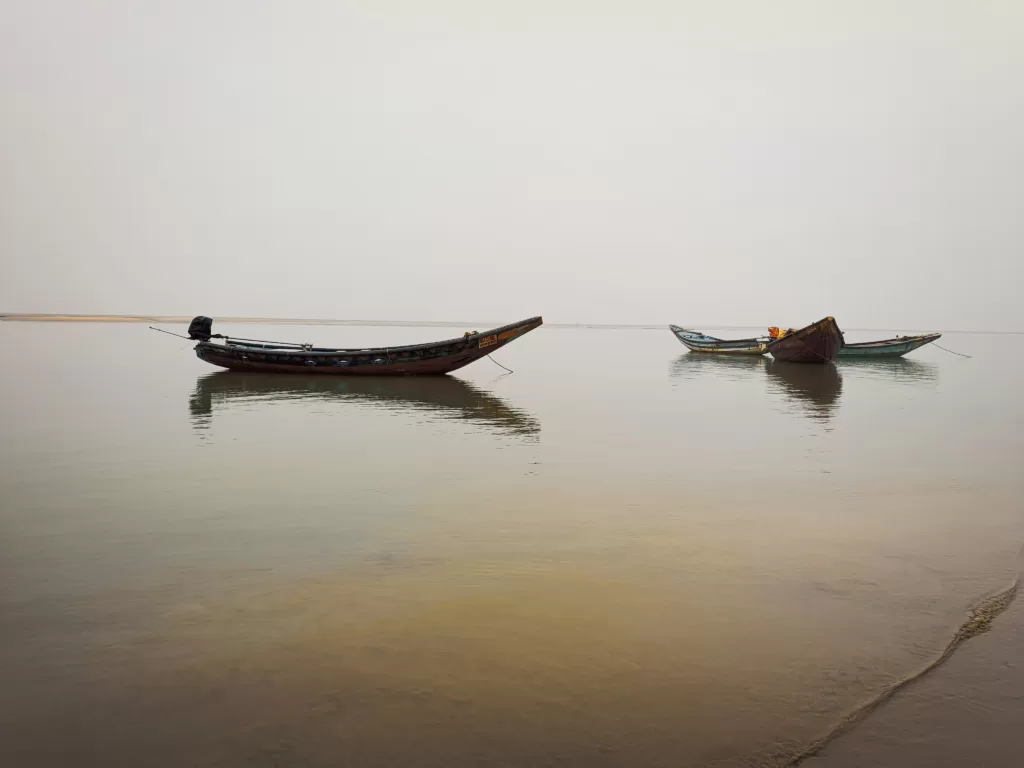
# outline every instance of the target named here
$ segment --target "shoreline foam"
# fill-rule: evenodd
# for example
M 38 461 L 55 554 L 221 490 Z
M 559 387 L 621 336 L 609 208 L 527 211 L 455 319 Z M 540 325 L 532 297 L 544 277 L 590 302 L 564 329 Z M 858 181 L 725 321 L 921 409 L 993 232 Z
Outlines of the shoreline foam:
M 989 631 L 995 618 L 1007 610 L 1013 602 L 1019 590 L 1022 576 L 1018 573 L 1017 577 L 1006 587 L 981 599 L 969 609 L 967 618 L 958 628 L 952 639 L 938 656 L 922 668 L 896 681 L 871 699 L 844 716 L 828 733 L 813 742 L 782 764 L 788 768 L 797 766 L 812 758 L 820 756 L 831 743 L 854 730 L 879 708 L 891 700 L 901 691 L 935 671 L 951 658 L 956 650 L 968 640 Z

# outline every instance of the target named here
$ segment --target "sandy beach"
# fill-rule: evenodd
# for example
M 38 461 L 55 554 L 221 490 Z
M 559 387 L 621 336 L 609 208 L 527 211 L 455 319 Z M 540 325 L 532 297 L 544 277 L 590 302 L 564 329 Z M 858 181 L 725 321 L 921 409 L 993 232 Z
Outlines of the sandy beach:
M 1024 740 L 1020 733 L 1024 720 L 1024 604 L 1018 599 L 995 621 L 991 630 L 965 643 L 944 666 L 897 694 L 859 725 L 827 746 L 819 755 L 802 763 L 810 768 L 866 768 L 879 765 L 906 768 L 958 768 L 962 766 L 1015 766 L 1024 762 Z

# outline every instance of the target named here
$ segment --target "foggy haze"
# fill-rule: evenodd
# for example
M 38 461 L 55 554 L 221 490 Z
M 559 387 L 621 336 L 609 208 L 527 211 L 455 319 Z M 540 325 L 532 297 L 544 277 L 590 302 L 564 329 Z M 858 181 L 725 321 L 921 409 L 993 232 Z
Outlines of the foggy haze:
M 831 313 L 844 327 L 1023 330 L 1021 249 L 1024 238 L 1024 2 L 1004 2 L 652 2 L 461 2 L 190 0 L 1 0 L 0 22 L 0 312 L 134 313 L 186 315 L 509 321 L 541 313 L 551 322 L 803 325 Z

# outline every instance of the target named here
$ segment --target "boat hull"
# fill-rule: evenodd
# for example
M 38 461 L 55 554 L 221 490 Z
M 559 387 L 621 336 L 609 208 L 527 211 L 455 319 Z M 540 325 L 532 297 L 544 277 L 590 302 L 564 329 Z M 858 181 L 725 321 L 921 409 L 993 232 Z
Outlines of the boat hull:
M 195 346 L 196 355 L 203 361 L 228 370 L 253 372 L 380 376 L 441 375 L 457 370 L 490 354 L 541 325 L 542 318 L 536 317 L 506 326 L 449 340 L 425 344 L 398 347 L 355 349 L 306 349 L 284 348 L 268 344 L 230 342 L 225 344 L 203 341 Z
M 691 351 L 699 353 L 760 356 L 766 352 L 766 342 L 756 338 L 733 340 L 723 340 L 676 326 L 670 325 L 670 329 L 678 340 Z
M 942 334 L 936 333 L 916 336 L 853 344 L 845 344 L 839 351 L 839 358 L 875 358 L 879 357 L 894 358 L 900 357 L 940 338 Z
M 793 332 L 768 344 L 767 349 L 775 359 L 787 362 L 819 364 L 827 364 L 836 360 L 843 343 L 842 332 L 833 317 L 827 317 L 817 322 Z

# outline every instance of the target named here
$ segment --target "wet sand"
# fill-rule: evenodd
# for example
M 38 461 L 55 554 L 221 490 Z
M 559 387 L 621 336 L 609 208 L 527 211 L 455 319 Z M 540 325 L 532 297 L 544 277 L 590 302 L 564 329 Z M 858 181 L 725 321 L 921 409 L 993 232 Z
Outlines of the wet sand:
M 944 666 L 900 692 L 855 728 L 828 745 L 819 755 L 802 763 L 814 768 L 858 768 L 881 767 L 920 768 L 959 768 L 963 766 L 1016 766 L 1024 764 L 1024 603 L 1018 597 L 988 631 L 964 644 Z

